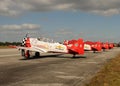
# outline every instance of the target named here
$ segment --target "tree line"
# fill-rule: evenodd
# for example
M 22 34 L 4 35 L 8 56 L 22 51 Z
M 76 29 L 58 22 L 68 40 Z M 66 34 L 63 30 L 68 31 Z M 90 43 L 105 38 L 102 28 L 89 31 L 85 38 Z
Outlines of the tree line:
M 21 42 L 0 42 L 0 46 L 5 46 L 14 45 L 18 46 L 21 45 Z M 116 47 L 120 47 L 120 42 L 118 43 L 114 43 L 115 48 Z
M 15 46 L 21 45 L 21 42 L 0 42 L 0 46 L 6 46 L 13 45 L 17 45 Z

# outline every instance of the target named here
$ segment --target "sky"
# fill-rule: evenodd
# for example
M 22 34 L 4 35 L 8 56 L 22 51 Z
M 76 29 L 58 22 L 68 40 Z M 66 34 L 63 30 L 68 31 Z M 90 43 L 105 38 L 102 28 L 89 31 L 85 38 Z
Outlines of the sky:
M 0 0 L 0 41 L 5 42 L 20 42 L 23 38 L 28 32 L 30 37 L 46 37 L 54 40 L 57 41 L 63 42 L 63 40 L 67 40 L 74 39 L 83 38 L 85 42 L 86 40 L 92 41 L 99 41 L 106 42 L 104 41 L 115 42 L 119 42 L 120 40 L 120 0 Z

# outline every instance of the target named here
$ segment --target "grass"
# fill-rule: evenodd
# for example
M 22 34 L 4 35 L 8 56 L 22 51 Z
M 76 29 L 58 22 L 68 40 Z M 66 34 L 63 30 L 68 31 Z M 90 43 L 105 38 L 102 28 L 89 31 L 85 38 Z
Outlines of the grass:
M 85 85 L 88 86 L 120 86 L 120 53 L 117 57 L 109 61 L 100 72 L 98 72 L 96 76 L 92 78 L 92 79 L 89 84 Z
M 9 48 L 9 46 L 0 46 L 0 49 L 5 49 Z

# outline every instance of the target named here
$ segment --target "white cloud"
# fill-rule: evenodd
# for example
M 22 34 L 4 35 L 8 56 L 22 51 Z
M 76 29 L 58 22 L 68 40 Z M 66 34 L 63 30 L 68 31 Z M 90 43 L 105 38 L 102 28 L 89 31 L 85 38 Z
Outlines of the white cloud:
M 95 10 L 91 12 L 101 15 L 108 16 L 109 16 L 117 14 L 120 14 L 120 10 L 114 9 L 110 9 L 106 11 L 102 10 L 102 11 Z
M 120 0 L 0 0 L 0 15 L 4 15 L 11 16 L 17 15 L 25 11 L 38 11 L 36 12 L 47 11 L 60 10 L 64 10 L 81 11 L 88 12 L 98 14 L 107 16 L 116 14 L 120 14 Z
M 0 25 L 0 41 L 19 41 L 24 37 L 26 33 L 29 33 L 30 38 L 31 37 L 35 37 L 39 36 L 39 32 L 42 32 L 40 31 L 41 29 L 40 25 L 36 24 L 31 24 L 27 23 L 29 24 L 25 23 L 27 24 L 23 24 L 17 25 L 19 24 L 7 25 Z
M 34 24 L 23 24 L 19 25 L 16 24 L 12 25 L 0 25 L 0 29 L 4 30 L 8 29 L 6 30 L 13 30 L 26 29 L 36 29 L 40 28 L 40 25 Z

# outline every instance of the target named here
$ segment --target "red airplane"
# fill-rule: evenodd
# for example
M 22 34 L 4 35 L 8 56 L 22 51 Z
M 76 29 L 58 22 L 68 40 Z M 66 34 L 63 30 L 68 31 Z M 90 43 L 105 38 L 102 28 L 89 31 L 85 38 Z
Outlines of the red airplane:
M 104 52 L 106 50 L 104 49 L 109 49 L 109 43 L 107 42 L 103 43 L 102 44 L 102 48 Z
M 101 44 L 102 43 L 98 41 L 98 42 L 87 41 L 83 43 L 87 44 L 91 46 L 91 52 L 92 50 L 95 54 L 96 51 L 101 51 L 102 47 Z
M 114 48 L 114 44 L 113 43 L 109 43 L 109 49 L 110 49 Z
M 66 45 L 73 44 L 77 41 L 73 39 L 71 40 L 64 40 L 63 44 Z M 91 47 L 88 45 L 84 43 L 84 50 L 91 50 Z

